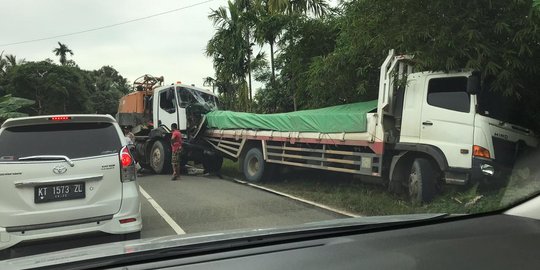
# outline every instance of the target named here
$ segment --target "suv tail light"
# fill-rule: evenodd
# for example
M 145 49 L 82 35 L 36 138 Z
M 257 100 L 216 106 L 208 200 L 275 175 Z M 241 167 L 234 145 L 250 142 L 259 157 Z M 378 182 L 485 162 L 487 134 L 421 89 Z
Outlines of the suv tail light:
M 54 117 L 50 117 L 49 120 L 54 121 L 64 121 L 71 120 L 71 117 L 69 116 L 52 116 Z
M 136 168 L 134 160 L 127 146 L 125 146 L 121 149 L 120 154 L 120 156 L 119 154 L 121 171 L 120 170 L 121 176 L 121 181 L 123 182 L 127 182 L 136 180 Z

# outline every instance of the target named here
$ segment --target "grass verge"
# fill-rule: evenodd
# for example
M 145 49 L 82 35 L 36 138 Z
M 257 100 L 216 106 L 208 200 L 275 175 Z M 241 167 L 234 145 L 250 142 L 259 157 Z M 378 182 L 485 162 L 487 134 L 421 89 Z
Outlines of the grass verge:
M 302 198 L 360 215 L 386 215 L 420 213 L 475 213 L 499 210 L 506 188 L 492 189 L 481 188 L 477 185 L 466 188 L 454 188 L 446 190 L 431 203 L 422 205 L 413 204 L 404 196 L 389 193 L 385 187 L 381 185 L 363 183 L 359 178 L 350 175 L 340 174 L 317 170 L 307 170 L 292 168 L 285 168 L 273 181 L 258 184 L 266 187 Z M 229 160 L 225 160 L 222 169 L 222 174 L 226 176 L 243 179 L 242 175 L 238 170 L 238 164 Z

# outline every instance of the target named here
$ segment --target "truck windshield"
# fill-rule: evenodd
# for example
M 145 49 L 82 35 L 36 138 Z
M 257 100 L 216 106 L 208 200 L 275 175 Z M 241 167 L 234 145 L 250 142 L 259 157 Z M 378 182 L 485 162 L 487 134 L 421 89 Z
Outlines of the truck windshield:
M 521 102 L 514 98 L 509 96 L 506 96 L 502 93 L 498 91 L 488 90 L 490 88 L 486 87 L 477 95 L 478 103 L 478 113 L 484 116 L 496 119 L 501 121 L 508 122 L 516 124 L 522 124 L 519 117 Z
M 199 104 L 208 105 L 212 109 L 217 109 L 217 101 L 215 96 L 196 90 L 188 88 L 182 87 L 178 87 L 177 89 L 179 100 L 179 106 L 184 108 L 192 104 L 199 103 Z

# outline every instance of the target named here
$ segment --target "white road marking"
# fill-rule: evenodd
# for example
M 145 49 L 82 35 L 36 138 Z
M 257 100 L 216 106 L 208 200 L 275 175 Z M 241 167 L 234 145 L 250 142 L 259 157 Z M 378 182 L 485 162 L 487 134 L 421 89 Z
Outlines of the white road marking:
M 186 234 L 186 233 L 165 211 L 145 190 L 140 186 L 139 187 L 141 193 L 148 201 L 154 208 L 163 218 L 171 227 L 176 233 L 178 235 Z
M 351 217 L 361 217 L 360 215 L 354 214 L 346 211 L 340 210 L 321 204 L 308 200 L 291 195 L 275 190 L 254 184 L 234 178 L 233 180 L 236 182 L 254 187 L 263 190 L 279 195 L 285 197 L 295 200 L 327 210 Z

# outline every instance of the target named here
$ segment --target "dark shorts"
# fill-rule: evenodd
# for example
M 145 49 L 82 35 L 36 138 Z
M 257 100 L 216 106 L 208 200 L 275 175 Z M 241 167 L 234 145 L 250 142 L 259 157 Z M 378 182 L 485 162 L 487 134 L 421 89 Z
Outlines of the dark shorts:
M 181 149 L 180 149 L 176 151 L 173 151 L 172 154 L 172 158 L 171 163 L 174 165 L 178 165 L 180 163 L 180 159 Z

